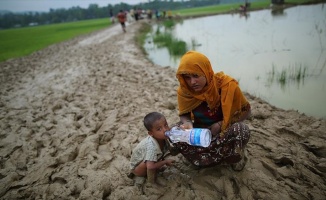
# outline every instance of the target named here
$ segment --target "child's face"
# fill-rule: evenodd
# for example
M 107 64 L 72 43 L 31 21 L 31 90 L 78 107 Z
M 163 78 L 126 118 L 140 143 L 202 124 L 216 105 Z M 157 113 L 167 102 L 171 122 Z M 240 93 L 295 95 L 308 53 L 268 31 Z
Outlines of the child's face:
M 167 122 L 165 117 L 162 117 L 162 118 L 154 122 L 152 130 L 148 132 L 149 134 L 150 135 L 156 139 L 160 139 L 163 140 L 168 138 L 165 136 L 165 132 L 169 130 L 170 130 L 170 129 Z

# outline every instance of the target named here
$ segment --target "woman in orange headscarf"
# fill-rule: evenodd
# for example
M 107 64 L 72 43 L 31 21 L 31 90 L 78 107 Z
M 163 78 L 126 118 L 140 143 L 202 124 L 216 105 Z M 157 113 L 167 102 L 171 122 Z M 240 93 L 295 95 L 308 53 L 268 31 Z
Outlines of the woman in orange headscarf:
M 222 72 L 214 73 L 210 62 L 206 56 L 196 51 L 188 51 L 181 59 L 179 67 L 176 76 L 180 84 L 177 91 L 180 121 L 182 127 L 187 129 L 192 128 L 209 128 L 213 134 L 213 139 L 209 147 L 206 148 L 189 145 L 183 142 L 175 143 L 174 146 L 186 157 L 188 161 L 197 166 L 204 167 L 217 165 L 223 163 L 231 163 L 234 170 L 242 170 L 245 164 L 245 153 L 244 149 L 250 137 L 250 133 L 249 129 L 242 121 L 248 117 L 250 113 L 250 105 L 240 89 L 236 80 Z

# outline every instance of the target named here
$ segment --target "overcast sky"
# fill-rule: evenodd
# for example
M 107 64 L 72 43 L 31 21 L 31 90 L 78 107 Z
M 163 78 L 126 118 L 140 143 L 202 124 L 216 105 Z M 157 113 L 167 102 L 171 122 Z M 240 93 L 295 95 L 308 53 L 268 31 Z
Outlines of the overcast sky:
M 88 8 L 89 4 L 96 4 L 100 7 L 103 7 L 108 5 L 109 4 L 113 5 L 118 4 L 122 2 L 132 5 L 136 5 L 135 4 L 148 2 L 148 0 L 0 0 L 0 10 L 8 10 L 13 12 L 30 11 L 46 11 L 46 12 L 50 10 L 50 8 L 54 9 L 63 8 L 70 8 L 74 6 L 78 6 L 82 8 Z

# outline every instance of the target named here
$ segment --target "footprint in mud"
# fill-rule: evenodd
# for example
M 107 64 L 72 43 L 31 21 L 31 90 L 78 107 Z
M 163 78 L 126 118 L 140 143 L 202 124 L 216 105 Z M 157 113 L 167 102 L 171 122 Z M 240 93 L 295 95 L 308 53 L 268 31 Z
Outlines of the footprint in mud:
M 54 112 L 63 108 L 63 105 L 60 103 L 58 103 L 52 107 L 52 111 Z

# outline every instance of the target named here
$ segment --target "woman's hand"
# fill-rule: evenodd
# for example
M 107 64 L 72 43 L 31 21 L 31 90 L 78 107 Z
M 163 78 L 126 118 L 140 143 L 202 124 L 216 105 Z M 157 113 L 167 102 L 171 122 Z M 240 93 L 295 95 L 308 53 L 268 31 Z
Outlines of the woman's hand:
M 193 128 L 193 124 L 192 124 L 191 120 L 187 120 L 185 121 L 179 126 L 183 129 L 192 129 Z
M 185 129 L 192 129 L 193 127 L 193 122 L 192 124 L 190 113 L 183 115 L 180 116 L 180 121 L 181 123 L 180 128 Z
M 221 131 L 221 126 L 222 122 L 221 121 L 216 123 L 215 123 L 208 128 L 211 130 L 212 136 L 214 136 L 218 135 Z

